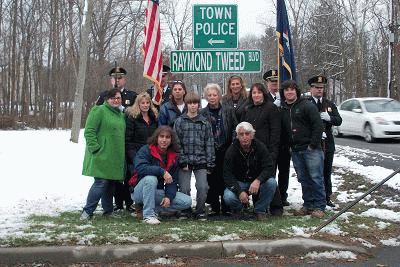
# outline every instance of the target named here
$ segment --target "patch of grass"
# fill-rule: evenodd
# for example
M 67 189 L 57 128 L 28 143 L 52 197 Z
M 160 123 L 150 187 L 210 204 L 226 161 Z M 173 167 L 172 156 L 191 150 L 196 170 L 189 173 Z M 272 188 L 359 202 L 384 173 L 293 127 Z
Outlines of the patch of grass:
M 212 237 L 230 236 L 244 240 L 249 239 L 273 239 L 290 237 L 294 231 L 294 227 L 306 229 L 317 227 L 323 220 L 308 217 L 296 217 L 288 214 L 282 217 L 269 217 L 267 221 L 263 222 L 252 220 L 210 220 L 205 222 L 190 220 L 166 219 L 159 225 L 154 226 L 145 224 L 132 217 L 129 213 L 123 212 L 113 217 L 104 217 L 100 214 L 96 214 L 92 220 L 85 222 L 79 221 L 80 214 L 76 212 L 64 212 L 56 216 L 32 216 L 27 219 L 28 226 L 20 233 L 12 234 L 0 240 L 0 246 L 20 247 L 24 246 L 77 245 L 111 245 L 142 243 L 185 242 L 207 241 Z M 361 202 L 348 211 L 356 214 L 345 220 L 340 218 L 335 222 L 342 232 L 348 233 L 344 236 L 336 236 L 321 231 L 316 237 L 329 240 L 341 241 L 348 239 L 351 243 L 351 237 L 361 238 L 376 245 L 380 244 L 379 240 L 400 236 L 400 228 L 397 224 L 392 222 L 390 226 L 384 229 L 379 229 L 375 223 L 380 219 L 356 216 L 374 206 L 365 206 L 366 202 Z M 343 179 L 343 184 L 339 186 L 339 191 L 346 191 L 351 194 L 367 191 L 373 185 L 359 175 L 338 170 Z M 374 200 L 379 206 L 388 196 L 397 197 L 392 199 L 398 201 L 398 192 L 385 186 L 368 197 L 367 202 Z M 329 210 L 324 219 L 328 219 L 335 214 Z M 349 203 L 340 203 L 336 200 L 341 209 Z M 359 186 L 366 186 L 360 190 Z
M 288 232 L 292 232 L 292 226 L 305 227 L 310 227 L 317 226 L 321 220 L 308 217 L 304 218 L 291 216 L 275 217 L 270 217 L 267 221 L 263 222 L 252 220 L 211 220 L 204 222 L 192 220 L 163 220 L 160 225 L 154 226 L 145 224 L 137 220 L 127 213 L 121 213 L 115 217 L 105 218 L 100 215 L 95 215 L 93 219 L 87 222 L 81 222 L 79 219 L 79 214 L 75 212 L 65 212 L 57 216 L 32 216 L 28 218 L 29 225 L 21 236 L 0 240 L 0 245 L 6 245 L 16 247 L 20 246 L 57 245 L 93 245 L 116 244 L 131 244 L 137 241 L 141 243 L 166 242 L 181 241 L 179 242 L 198 241 L 206 241 L 213 236 L 223 236 L 235 234 L 242 239 L 263 239 L 284 238 L 288 237 Z

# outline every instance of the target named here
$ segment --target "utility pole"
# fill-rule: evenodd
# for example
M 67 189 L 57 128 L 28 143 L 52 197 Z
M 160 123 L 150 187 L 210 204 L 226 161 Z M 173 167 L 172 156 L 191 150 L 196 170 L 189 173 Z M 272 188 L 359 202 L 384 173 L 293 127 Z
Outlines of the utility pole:
M 398 65 L 399 63 L 398 59 L 399 55 L 399 41 L 398 43 L 399 37 L 398 38 L 400 22 L 399 12 L 400 4 L 399 5 L 400 0 L 391 0 L 391 19 L 389 27 L 390 32 L 389 35 L 389 44 L 388 67 L 388 78 L 387 97 L 398 97 L 397 73 L 399 70 Z

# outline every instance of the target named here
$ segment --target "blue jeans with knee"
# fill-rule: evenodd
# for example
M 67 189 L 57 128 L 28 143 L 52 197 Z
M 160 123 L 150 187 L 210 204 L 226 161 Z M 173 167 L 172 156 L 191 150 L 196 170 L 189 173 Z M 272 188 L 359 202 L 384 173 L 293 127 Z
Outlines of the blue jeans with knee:
M 101 198 L 101 203 L 104 213 L 111 213 L 113 210 L 113 195 L 116 181 L 99 178 L 94 177 L 94 182 L 89 190 L 85 207 L 83 209 L 86 213 L 92 216 Z
M 326 207 L 326 197 L 325 192 L 323 170 L 324 162 L 324 158 L 323 153 L 321 149 L 307 149 L 302 151 L 292 152 L 292 157 L 293 163 L 297 176 L 302 188 L 302 197 L 304 202 L 303 206 L 308 209 L 318 209 L 324 211 Z
M 256 203 L 253 203 L 255 213 L 266 213 L 271 202 L 274 196 L 277 185 L 275 178 L 271 177 L 266 181 L 260 184 L 259 192 L 258 195 L 258 199 Z M 244 207 L 239 198 L 236 194 L 227 188 L 226 188 L 224 192 L 224 196 L 223 197 L 226 204 L 235 212 L 241 211 Z M 242 190 L 248 191 L 251 183 L 249 182 L 242 182 L 238 181 L 239 185 Z
M 157 189 L 157 185 L 158 181 L 156 176 L 144 176 L 135 187 L 134 191 L 131 196 L 136 204 L 143 204 L 143 217 L 146 218 L 151 217 L 155 217 L 159 211 L 178 211 L 190 208 L 192 203 L 191 198 L 183 193 L 177 192 L 175 198 L 170 201 L 170 207 L 166 208 L 160 206 L 161 201 L 165 196 L 165 191 L 162 189 Z

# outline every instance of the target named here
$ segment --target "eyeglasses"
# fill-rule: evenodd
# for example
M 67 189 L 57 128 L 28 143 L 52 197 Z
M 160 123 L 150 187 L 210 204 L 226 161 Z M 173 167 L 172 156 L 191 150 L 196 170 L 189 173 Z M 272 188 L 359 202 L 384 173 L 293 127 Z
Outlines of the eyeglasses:
M 114 101 L 117 100 L 119 101 L 123 98 L 120 97 L 111 97 L 110 99 Z

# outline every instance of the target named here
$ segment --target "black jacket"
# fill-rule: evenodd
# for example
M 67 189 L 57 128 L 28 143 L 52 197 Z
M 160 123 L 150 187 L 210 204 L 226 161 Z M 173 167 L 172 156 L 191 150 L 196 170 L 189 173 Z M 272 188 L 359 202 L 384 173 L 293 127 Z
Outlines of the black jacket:
M 271 154 L 272 159 L 276 161 L 279 149 L 279 145 L 281 128 L 281 115 L 277 107 L 273 103 L 268 101 L 264 101 L 261 105 L 255 105 L 250 102 L 246 107 L 240 118 L 241 122 L 245 121 L 251 123 L 256 130 L 255 137 L 266 145 Z
M 325 151 L 327 152 L 331 152 L 335 151 L 335 147 L 334 138 L 332 132 L 332 126 L 340 126 L 342 122 L 342 119 L 339 113 L 335 104 L 331 101 L 325 98 L 322 98 L 322 109 L 321 113 L 327 111 L 331 119 L 332 120 L 328 122 L 323 120 L 324 128 L 324 132 L 326 133 L 327 137 L 325 140 Z M 317 104 L 312 96 L 308 99 L 316 106 L 317 106 Z
M 221 104 L 220 114 L 222 117 L 224 128 L 223 130 L 225 135 L 225 143 L 223 144 L 215 144 L 215 149 L 218 149 L 222 147 L 227 148 L 232 142 L 233 133 L 234 129 L 234 125 L 233 108 L 227 105 Z M 207 106 L 199 111 L 199 114 L 203 115 L 210 123 L 211 125 L 211 112 L 208 105 Z
M 136 99 L 137 95 L 137 93 L 124 88 L 121 92 L 121 96 L 122 100 L 121 104 L 126 108 L 126 107 L 131 106 L 133 105 Z M 96 101 L 96 105 L 100 105 L 104 103 L 104 99 L 107 94 L 108 90 L 104 90 L 106 91 L 101 92 Z
M 223 106 L 227 107 L 231 111 L 233 120 L 233 127 L 237 127 L 235 126 L 239 123 L 240 117 L 240 115 L 243 109 L 246 105 L 248 101 L 247 102 L 248 99 L 244 97 L 241 96 L 238 100 L 236 107 L 233 100 L 232 97 L 228 96 L 229 95 L 224 95 L 222 98 L 221 102 Z
M 268 90 L 267 96 L 266 100 L 267 98 L 268 101 L 273 103 L 275 100 L 269 91 Z
M 125 144 L 127 157 L 130 163 L 132 163 L 137 151 L 144 145 L 147 144 L 147 140 L 154 132 L 157 128 L 157 121 L 153 113 L 149 111 L 149 115 L 151 120 L 150 124 L 146 123 L 140 114 L 138 118 L 134 118 L 127 113 L 126 121 Z
M 160 104 L 161 105 L 155 105 L 158 111 L 162 104 L 163 104 L 169 101 L 171 93 L 171 89 L 169 86 L 162 95 L 162 100 Z M 148 90 L 147 88 L 147 92 L 150 96 L 152 100 L 153 99 L 155 90 L 154 86 L 151 86 Z
M 317 109 L 309 100 L 303 98 L 299 98 L 291 105 L 287 105 L 287 103 L 283 102 L 281 107 L 282 111 L 282 130 L 285 131 L 288 136 L 289 141 L 292 151 L 301 151 L 307 149 L 309 145 L 311 149 L 321 148 L 321 143 L 323 127 L 323 124 Z
M 264 144 L 256 139 L 253 139 L 250 152 L 246 155 L 241 148 L 239 141 L 236 138 L 225 154 L 223 172 L 223 176 L 226 187 L 239 196 L 242 191 L 239 185 L 238 181 L 245 182 L 252 182 L 257 178 L 262 183 L 275 176 L 273 164 L 269 151 Z

